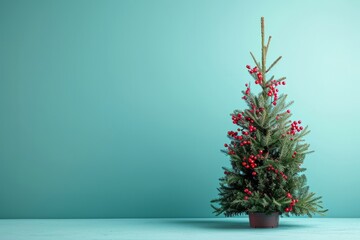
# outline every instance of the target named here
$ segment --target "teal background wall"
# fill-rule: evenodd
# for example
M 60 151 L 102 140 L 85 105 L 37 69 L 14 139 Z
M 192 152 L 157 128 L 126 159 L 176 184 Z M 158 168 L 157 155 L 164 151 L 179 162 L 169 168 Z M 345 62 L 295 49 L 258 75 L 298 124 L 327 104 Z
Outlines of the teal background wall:
M 217 196 L 218 178 L 223 175 L 222 166 L 229 166 L 229 160 L 219 151 L 226 140 L 226 132 L 233 128 L 229 114 L 233 109 L 245 107 L 240 94 L 245 82 L 250 79 L 244 66 L 252 61 L 248 51 L 260 55 L 260 17 L 265 16 L 267 32 L 273 36 L 269 56 L 269 62 L 281 54 L 284 58 L 274 69 L 276 76 L 287 76 L 287 86 L 283 88 L 295 102 L 292 109 L 296 119 L 300 119 L 311 128 L 312 132 L 307 139 L 316 152 L 308 157 L 305 164 L 311 189 L 324 197 L 324 205 L 330 209 L 328 217 L 360 217 L 360 195 L 359 124 L 359 49 L 360 35 L 358 14 L 360 9 L 360 1 L 164 1 L 34 1 L 1 1 L 0 7 L 0 218 L 102 218 L 125 217 L 213 217 L 209 201 Z

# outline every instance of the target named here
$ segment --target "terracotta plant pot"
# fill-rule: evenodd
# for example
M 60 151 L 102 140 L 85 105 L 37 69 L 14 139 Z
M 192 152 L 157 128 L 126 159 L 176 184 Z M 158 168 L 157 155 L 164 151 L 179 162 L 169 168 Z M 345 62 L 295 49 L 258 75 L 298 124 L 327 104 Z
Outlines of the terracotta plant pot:
M 279 221 L 279 213 L 277 212 L 275 212 L 268 215 L 264 213 L 249 213 L 249 218 L 250 226 L 253 228 L 273 228 L 278 227 Z

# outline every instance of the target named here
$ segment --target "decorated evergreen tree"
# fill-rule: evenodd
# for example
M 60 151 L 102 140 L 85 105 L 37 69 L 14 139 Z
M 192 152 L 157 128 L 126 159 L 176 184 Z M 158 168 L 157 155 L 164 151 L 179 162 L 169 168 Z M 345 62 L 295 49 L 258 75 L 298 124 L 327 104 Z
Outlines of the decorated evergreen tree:
M 231 168 L 224 167 L 224 176 L 220 178 L 219 196 L 210 203 L 219 203 L 219 207 L 212 205 L 215 215 L 223 214 L 227 217 L 244 214 L 255 213 L 263 213 L 268 214 L 276 212 L 287 216 L 294 215 L 307 215 L 311 218 L 313 214 L 323 215 L 326 211 L 321 205 L 321 197 L 310 191 L 306 183 L 306 177 L 303 173 L 306 169 L 302 167 L 305 156 L 314 151 L 309 151 L 309 144 L 305 143 L 304 136 L 310 132 L 307 126 L 303 127 L 302 120 L 291 120 L 292 114 L 289 108 L 293 101 L 287 102 L 287 95 L 279 92 L 286 84 L 285 77 L 276 78 L 272 76 L 268 78 L 269 72 L 282 57 L 278 57 L 267 69 L 266 62 L 271 36 L 269 37 L 266 46 L 264 42 L 264 19 L 261 17 L 261 46 L 262 54 L 261 63 L 257 61 L 254 55 L 250 52 L 255 63 L 255 67 L 247 66 L 248 71 L 253 78 L 256 88 L 260 89 L 259 93 L 254 93 L 250 83 L 245 83 L 246 89 L 243 93 L 242 99 L 246 102 L 248 108 L 244 110 L 235 110 L 231 115 L 233 124 L 236 125 L 236 130 L 226 133 L 231 142 L 225 144 L 223 152 L 230 157 Z

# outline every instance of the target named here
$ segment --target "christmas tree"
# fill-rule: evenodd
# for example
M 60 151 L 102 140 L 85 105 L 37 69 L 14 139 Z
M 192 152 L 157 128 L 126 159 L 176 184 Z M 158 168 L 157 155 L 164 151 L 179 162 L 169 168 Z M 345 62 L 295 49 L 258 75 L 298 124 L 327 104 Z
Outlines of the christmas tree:
M 276 212 L 288 216 L 292 214 L 297 216 L 318 214 L 323 215 L 327 210 L 322 207 L 321 197 L 310 191 L 306 183 L 306 177 L 303 173 L 306 169 L 302 167 L 306 155 L 314 151 L 309 151 L 309 144 L 305 143 L 304 136 L 310 132 L 307 126 L 303 127 L 302 120 L 291 120 L 292 114 L 289 108 L 293 101 L 287 102 L 287 95 L 278 93 L 280 89 L 286 85 L 285 77 L 276 78 L 272 76 L 268 78 L 269 71 L 280 61 L 281 55 L 267 69 L 266 62 L 271 36 L 269 37 L 266 46 L 264 42 L 264 19 L 261 17 L 261 50 L 262 54 L 261 63 L 257 61 L 254 55 L 250 52 L 255 64 L 253 68 L 247 64 L 248 71 L 253 78 L 256 88 L 260 89 L 257 94 L 253 92 L 250 83 L 245 83 L 246 89 L 243 93 L 242 99 L 246 102 L 247 110 L 234 110 L 231 115 L 233 124 L 236 125 L 236 130 L 226 133 L 231 142 L 224 144 L 223 152 L 230 157 L 231 168 L 224 167 L 224 176 L 220 178 L 219 196 L 210 203 L 219 203 L 219 208 L 211 204 L 216 215 L 223 214 L 227 217 L 244 214 L 255 213 L 264 213 L 268 214 Z

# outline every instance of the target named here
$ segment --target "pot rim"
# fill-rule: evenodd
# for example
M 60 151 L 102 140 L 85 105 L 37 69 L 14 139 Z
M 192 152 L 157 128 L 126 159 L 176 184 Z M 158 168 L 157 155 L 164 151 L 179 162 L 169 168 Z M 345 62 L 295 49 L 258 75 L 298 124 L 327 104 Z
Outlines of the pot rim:
M 246 212 L 249 214 L 263 214 L 268 215 L 279 214 L 280 216 L 280 212 L 276 211 L 278 212 L 272 212 L 268 214 L 267 214 L 264 212 Z

